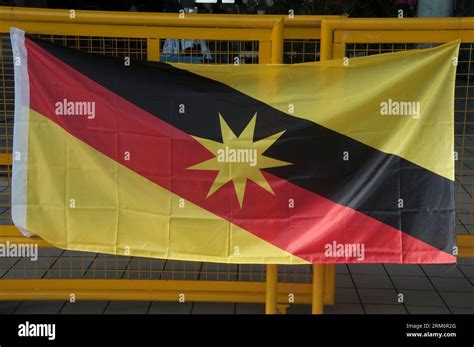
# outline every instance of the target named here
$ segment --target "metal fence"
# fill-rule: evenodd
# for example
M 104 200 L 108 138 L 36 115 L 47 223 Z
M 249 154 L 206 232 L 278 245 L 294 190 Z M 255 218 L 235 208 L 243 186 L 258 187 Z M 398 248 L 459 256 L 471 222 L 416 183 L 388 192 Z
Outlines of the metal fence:
M 463 257 L 474 257 L 474 202 L 473 198 L 474 188 L 474 157 L 473 153 L 474 145 L 474 120 L 473 116 L 474 106 L 473 102 L 474 92 L 471 87 L 471 65 L 474 61 L 472 50 L 474 39 L 474 18 L 413 18 L 409 19 L 348 19 L 344 20 L 336 19 L 325 19 L 322 26 L 322 48 L 321 54 L 324 59 L 363 56 L 404 50 L 430 47 L 457 39 L 461 39 L 461 45 L 458 62 L 455 95 L 455 150 L 458 154 L 455 169 L 456 193 L 456 229 L 458 236 L 459 255 Z
M 188 301 L 266 302 L 270 299 L 272 304 L 267 312 L 284 311 L 284 307 L 275 303 L 311 303 L 311 266 L 280 266 L 277 273 L 277 266 L 237 265 L 172 261 L 59 250 L 52 247 L 39 238 L 27 239 L 22 237 L 12 224 L 10 213 L 11 152 L 13 127 L 14 95 L 12 55 L 8 31 L 12 25 L 57 44 L 92 53 L 145 60 L 207 64 L 226 64 L 238 62 L 242 64 L 271 63 L 290 63 L 319 60 L 320 17 L 284 18 L 280 16 L 220 16 L 190 15 L 184 20 L 176 14 L 121 14 L 121 19 L 117 20 L 117 14 L 77 11 L 74 21 L 69 18 L 69 11 L 43 10 L 0 9 L 0 150 L 0 240 L 19 243 L 35 242 L 42 246 L 39 259 L 33 263 L 27 259 L 4 258 L 0 260 L 0 300 L 67 299 L 72 291 L 76 297 L 94 299 L 139 300 L 143 299 L 166 300 L 178 300 L 180 294 L 186 295 Z
M 313 303 L 313 312 L 322 312 L 322 279 L 325 278 L 324 303 L 334 304 L 335 267 L 331 265 L 293 266 L 237 265 L 174 261 L 67 251 L 52 248 L 40 238 L 25 239 L 11 224 L 10 208 L 11 148 L 12 144 L 14 99 L 12 55 L 8 32 L 10 27 L 14 26 L 53 42 L 87 52 L 145 60 L 214 64 L 245 63 L 296 63 L 335 58 L 359 56 L 417 48 L 461 38 L 463 42 L 459 61 L 456 91 L 456 148 L 460 154 L 456 167 L 456 198 L 458 242 L 461 256 L 474 256 L 473 230 L 474 218 L 473 197 L 474 183 L 473 152 L 474 148 L 473 113 L 471 106 L 470 76 L 474 35 L 474 20 L 464 19 L 432 20 L 428 19 L 362 20 L 333 17 L 298 16 L 293 18 L 280 16 L 188 15 L 185 21 L 176 14 L 109 13 L 78 10 L 72 21 L 69 11 L 0 8 L 0 242 L 35 242 L 42 246 L 38 261 L 10 258 L 0 258 L 0 300 L 68 299 L 72 291 L 77 299 L 140 300 L 177 300 L 183 294 L 192 301 L 266 302 L 268 313 L 283 311 L 289 303 Z M 195 44 L 186 49 L 174 50 L 173 45 L 184 46 L 194 40 Z

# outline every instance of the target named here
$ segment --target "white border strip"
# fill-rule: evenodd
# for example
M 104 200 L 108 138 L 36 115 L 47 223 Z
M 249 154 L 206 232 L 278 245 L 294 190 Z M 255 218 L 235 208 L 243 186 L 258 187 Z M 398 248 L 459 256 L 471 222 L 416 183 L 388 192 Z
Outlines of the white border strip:
M 13 222 L 25 236 L 32 236 L 33 234 L 27 230 L 27 199 L 28 165 L 28 141 L 29 119 L 29 102 L 30 98 L 29 81 L 27 59 L 27 53 L 24 41 L 24 31 L 16 28 L 12 27 L 10 33 L 13 55 L 15 95 L 14 114 L 13 148 L 12 155 L 12 193 L 11 210 Z

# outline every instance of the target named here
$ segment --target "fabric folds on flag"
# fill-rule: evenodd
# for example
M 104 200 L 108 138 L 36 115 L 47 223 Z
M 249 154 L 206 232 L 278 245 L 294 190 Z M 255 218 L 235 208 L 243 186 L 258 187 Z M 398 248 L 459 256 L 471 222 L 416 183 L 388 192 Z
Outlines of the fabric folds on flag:
M 12 28 L 11 35 L 15 66 L 15 109 L 12 193 L 12 215 L 15 225 L 26 235 L 34 234 L 63 249 L 193 261 L 297 264 L 322 263 L 455 263 L 454 152 L 454 87 L 459 41 L 433 48 L 332 61 L 291 65 L 199 65 L 133 61 L 125 65 L 123 59 L 90 54 L 51 44 Z

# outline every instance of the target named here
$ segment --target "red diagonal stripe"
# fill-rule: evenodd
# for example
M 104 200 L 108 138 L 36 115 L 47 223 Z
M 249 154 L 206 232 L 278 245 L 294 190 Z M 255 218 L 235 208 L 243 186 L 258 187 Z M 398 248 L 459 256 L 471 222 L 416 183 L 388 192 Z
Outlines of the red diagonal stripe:
M 334 243 L 341 244 L 363 244 L 365 248 L 365 263 L 450 263 L 455 262 L 455 257 L 357 211 L 329 200 L 270 174 L 263 173 L 276 194 L 270 194 L 252 182 L 247 183 L 243 208 L 239 206 L 232 184 L 228 183 L 207 199 L 206 195 L 217 173 L 212 171 L 190 170 L 186 168 L 213 157 L 204 147 L 187 134 L 132 104 L 49 54 L 31 41 L 25 39 L 28 50 L 28 68 L 30 80 L 30 107 L 53 121 L 70 133 L 104 154 L 159 185 L 285 250 L 312 262 L 331 263 L 354 263 L 361 262 L 354 258 L 325 256 L 325 245 Z M 96 116 L 93 120 L 83 116 L 56 116 L 55 103 L 64 99 L 71 101 L 94 101 Z M 294 208 L 289 208 L 289 199 L 294 199 Z M 130 152 L 130 161 L 125 160 L 125 152 Z

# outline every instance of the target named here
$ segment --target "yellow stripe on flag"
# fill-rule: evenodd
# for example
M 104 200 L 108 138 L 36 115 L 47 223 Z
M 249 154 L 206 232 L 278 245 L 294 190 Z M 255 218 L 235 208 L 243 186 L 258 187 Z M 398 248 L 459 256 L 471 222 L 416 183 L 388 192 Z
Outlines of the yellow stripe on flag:
M 235 263 L 271 263 L 304 264 L 308 262 L 268 243 L 235 225 L 166 190 L 109 158 L 70 134 L 53 122 L 30 109 L 29 147 L 28 152 L 28 189 L 27 230 L 41 230 L 39 236 L 56 246 L 64 249 L 193 261 L 205 261 Z
M 177 67 L 223 83 L 247 95 L 255 98 L 285 113 L 312 121 L 386 153 L 397 155 L 449 179 L 454 180 L 454 163 L 453 159 L 454 143 L 453 125 L 454 109 L 452 92 L 454 88 L 456 63 L 460 43 L 456 41 L 431 49 L 415 50 L 356 58 L 302 64 L 265 66 L 248 64 L 239 66 L 223 65 L 172 64 Z M 395 115 L 397 108 L 406 114 Z M 420 108 L 420 114 L 415 113 L 418 104 Z M 388 109 L 388 114 L 382 114 Z

